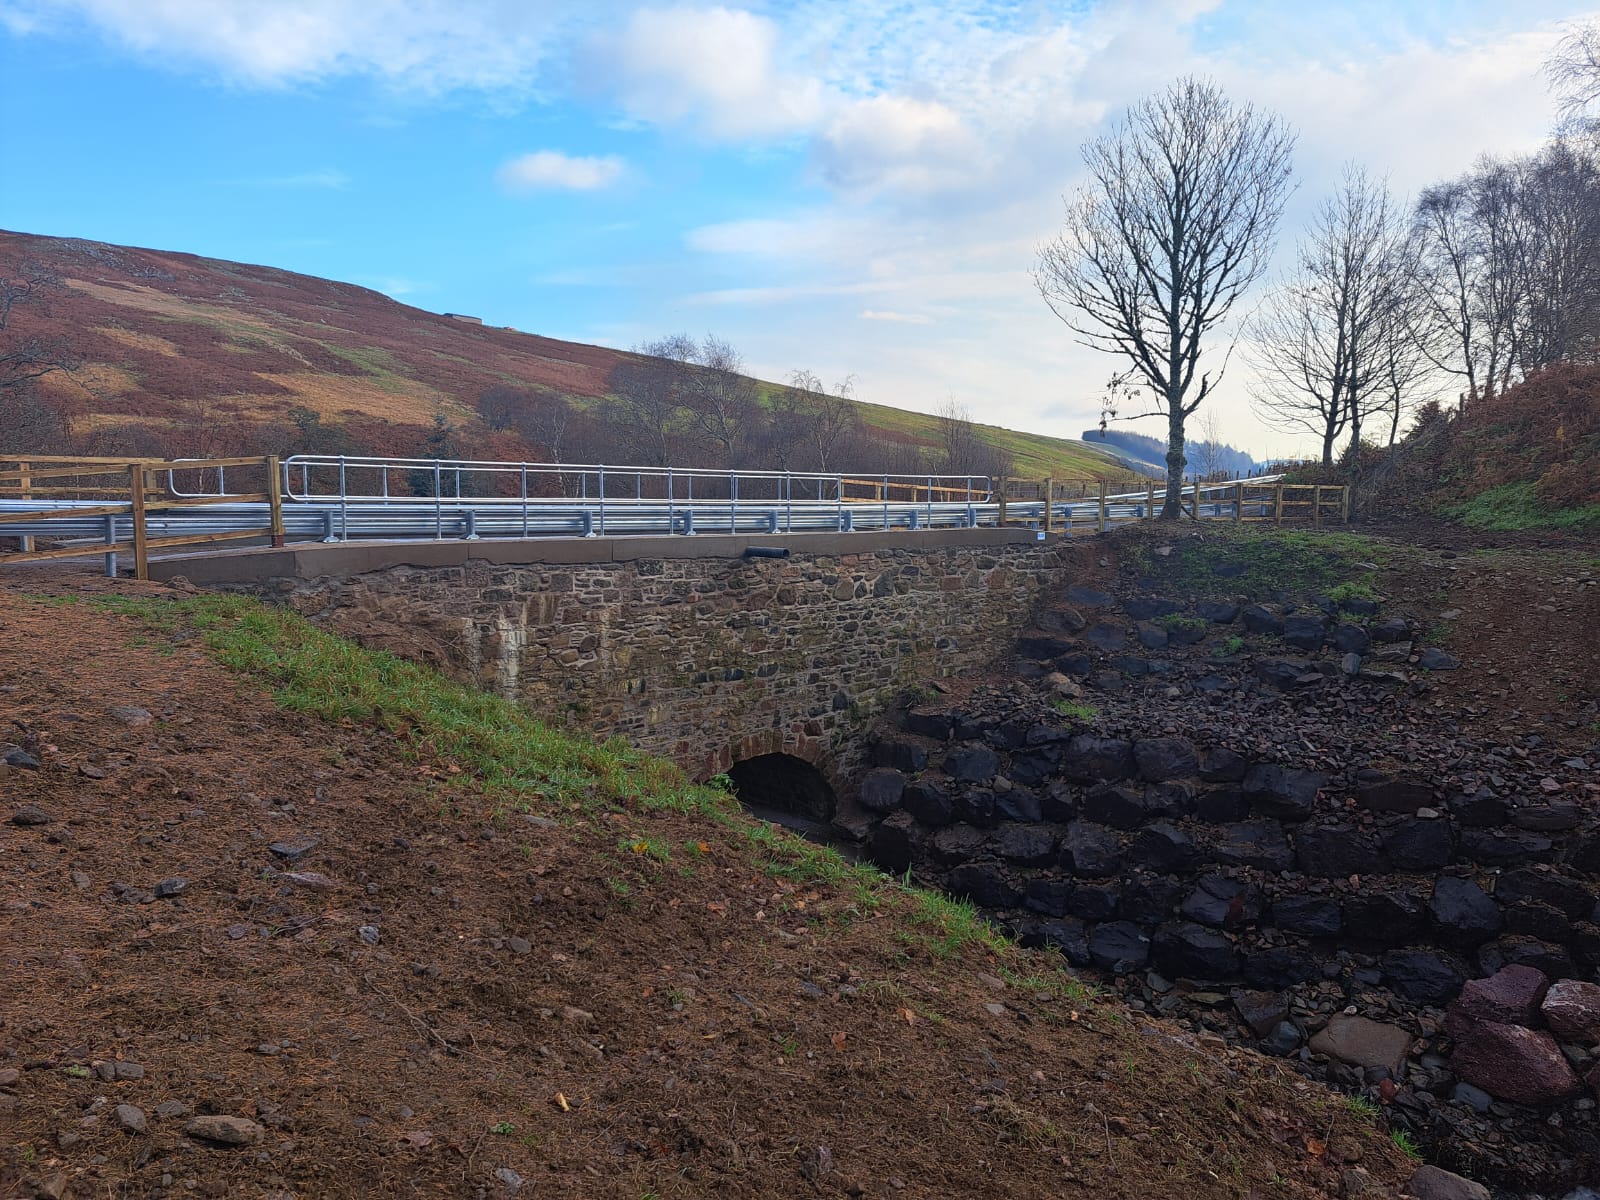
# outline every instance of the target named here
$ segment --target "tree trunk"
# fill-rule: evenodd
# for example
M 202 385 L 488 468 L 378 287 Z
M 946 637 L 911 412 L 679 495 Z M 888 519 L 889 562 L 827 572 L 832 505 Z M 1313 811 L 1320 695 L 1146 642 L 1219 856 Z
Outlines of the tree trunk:
M 1169 402 L 1169 437 L 1166 457 L 1167 469 L 1167 492 L 1160 516 L 1164 520 L 1177 520 L 1181 514 L 1181 498 L 1183 486 L 1183 473 L 1186 462 L 1184 451 L 1185 442 L 1184 417 L 1180 402 Z

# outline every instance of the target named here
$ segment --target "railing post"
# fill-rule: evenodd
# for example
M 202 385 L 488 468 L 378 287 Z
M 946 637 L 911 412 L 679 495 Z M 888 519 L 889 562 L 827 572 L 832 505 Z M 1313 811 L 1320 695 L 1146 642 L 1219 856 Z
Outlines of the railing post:
M 145 466 L 143 462 L 133 464 L 129 467 L 132 534 L 135 568 L 135 578 L 142 581 L 148 579 L 147 532 L 145 525 Z
M 30 462 L 18 460 L 18 467 L 19 472 L 18 493 L 21 499 L 31 499 Z M 29 534 L 20 538 L 20 553 L 32 553 L 35 548 L 34 538 Z
M 1107 501 L 1107 484 L 1103 478 L 1098 481 L 1098 520 L 1100 532 L 1106 532 L 1109 527 L 1109 517 Z
M 1341 489 L 1340 506 L 1342 523 L 1348 524 L 1350 520 L 1351 494 L 1351 489 L 1349 485 L 1343 485 Z
M 116 551 L 112 550 L 104 554 L 104 565 L 105 577 L 115 579 L 117 574 L 118 557 Z M 114 547 L 117 543 L 115 521 L 115 514 L 107 514 L 105 521 L 106 526 L 105 539 L 106 545 Z
M 1242 520 L 1242 508 L 1244 497 L 1244 483 L 1241 481 L 1236 484 L 1235 493 L 1236 493 L 1233 517 L 1234 523 L 1240 523 Z
M 280 460 L 277 456 L 268 456 L 265 460 L 268 478 L 267 485 L 270 519 L 270 544 L 274 547 L 282 547 L 285 543 L 285 534 L 282 505 L 282 484 Z
M 1323 484 L 1314 485 L 1313 502 L 1313 525 L 1320 528 L 1322 521 L 1322 500 Z
M 1275 492 L 1275 521 L 1276 525 L 1281 526 L 1283 521 L 1284 497 L 1284 485 L 1281 481 L 1276 485 Z
M 1154 519 L 1154 486 L 1153 481 L 1148 481 L 1146 489 L 1146 499 L 1144 513 L 1147 520 Z
M 1044 512 L 1044 531 L 1048 534 L 1054 531 L 1052 510 L 1053 494 L 1053 477 L 1046 477 L 1043 482 L 1045 503 Z
M 1001 476 L 999 481 L 998 504 L 998 527 L 1004 528 L 1007 521 L 1007 496 L 1009 480 L 1007 476 Z

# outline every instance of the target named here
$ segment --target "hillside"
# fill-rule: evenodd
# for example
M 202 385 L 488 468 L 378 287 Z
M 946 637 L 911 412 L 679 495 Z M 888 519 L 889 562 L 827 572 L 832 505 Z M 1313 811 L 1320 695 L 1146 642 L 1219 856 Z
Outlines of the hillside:
M 339 435 L 332 444 L 384 453 L 419 453 L 439 416 L 454 429 L 449 445 L 457 453 L 510 458 L 537 457 L 541 447 L 486 428 L 475 407 L 485 389 L 506 386 L 566 398 L 578 412 L 595 416 L 619 364 L 637 360 L 624 352 L 454 319 L 408 306 L 365 288 L 271 268 L 103 243 L 0 232 L 0 279 L 16 277 L 31 263 L 55 272 L 63 286 L 42 302 L 17 307 L 5 336 L 56 339 L 79 365 L 39 381 L 41 399 L 62 415 L 81 452 L 237 453 L 305 448 L 308 413 Z M 984 440 L 1010 454 L 1017 474 L 1079 479 L 1127 474 L 1114 457 L 1080 442 L 980 425 Z M 859 402 L 859 451 L 934 448 L 941 441 L 935 417 Z M 573 449 L 615 458 L 617 442 L 601 428 Z M 768 403 L 781 386 L 761 384 Z M 874 461 L 847 463 L 851 469 L 873 469 Z
M 1021 951 L 988 935 L 971 911 L 775 832 L 661 762 L 554 733 L 517 708 L 244 601 L 82 580 L 27 578 L 4 590 L 0 667 L 9 683 L 0 878 L 10 901 L 0 913 L 10 986 L 0 990 L 0 1195 L 580 1196 L 1191 1197 L 1395 1196 L 1414 1168 L 1366 1115 L 1280 1063 L 1090 995 L 1050 954 Z M 79 653 L 38 656 L 31 647 L 65 641 Z
M 1551 529 L 1600 534 L 1600 367 L 1559 365 L 1541 371 L 1506 391 L 1445 414 L 1434 405 L 1420 413 L 1414 429 L 1401 445 L 1397 468 L 1378 472 L 1381 499 L 1388 507 L 1436 512 L 1480 529 Z

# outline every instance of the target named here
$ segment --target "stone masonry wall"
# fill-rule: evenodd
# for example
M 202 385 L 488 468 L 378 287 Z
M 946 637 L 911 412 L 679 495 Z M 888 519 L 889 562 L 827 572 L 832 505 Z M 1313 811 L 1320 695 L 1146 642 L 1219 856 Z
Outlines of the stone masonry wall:
M 526 705 L 550 721 L 604 737 L 618 735 L 643 749 L 671 757 L 700 778 L 760 754 L 782 751 L 811 762 L 842 783 L 855 774 L 864 751 L 849 734 L 915 682 L 977 670 L 1010 649 L 1040 590 L 1052 585 L 1064 569 L 1057 545 L 1035 542 L 866 548 L 858 552 L 796 553 L 788 559 L 748 559 L 726 556 L 640 557 L 627 561 L 515 564 L 469 558 L 460 565 L 396 566 L 350 576 L 269 580 L 255 586 L 344 635 L 437 665 Z

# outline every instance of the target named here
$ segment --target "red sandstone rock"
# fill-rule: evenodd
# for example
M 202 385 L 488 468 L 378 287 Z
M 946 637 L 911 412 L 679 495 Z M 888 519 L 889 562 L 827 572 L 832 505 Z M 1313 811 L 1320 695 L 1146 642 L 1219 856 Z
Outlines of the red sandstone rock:
M 1457 1043 L 1451 1064 L 1461 1078 L 1500 1099 L 1527 1104 L 1544 1104 L 1568 1098 L 1580 1091 L 1583 1085 L 1549 1033 L 1491 1021 L 1470 1022 L 1456 1037 Z
M 1486 978 L 1469 980 L 1447 1013 L 1446 1028 L 1452 1037 L 1462 1038 L 1468 1024 L 1485 1021 L 1513 1025 L 1531 1026 L 1537 1023 L 1540 1003 L 1549 985 L 1546 976 L 1535 968 L 1523 965 L 1510 965 Z
M 1561 1041 L 1590 1046 L 1600 1043 L 1600 985 L 1569 979 L 1559 981 L 1551 986 L 1541 1005 L 1541 1011 L 1553 1035 Z

